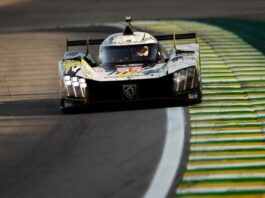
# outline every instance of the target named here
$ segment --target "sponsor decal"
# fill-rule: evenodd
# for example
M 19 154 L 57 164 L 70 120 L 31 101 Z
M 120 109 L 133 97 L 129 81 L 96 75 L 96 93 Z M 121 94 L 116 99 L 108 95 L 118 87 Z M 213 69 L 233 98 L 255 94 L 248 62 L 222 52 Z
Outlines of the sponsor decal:
M 142 71 L 142 67 L 118 67 L 117 70 L 118 73 L 122 73 L 131 72 L 140 73 Z
M 142 67 L 118 67 L 120 68 L 116 68 L 118 69 L 116 70 L 118 74 L 118 76 L 123 77 L 132 76 L 136 76 L 143 75 L 142 71 Z
M 118 77 L 126 78 L 124 77 L 138 76 L 143 76 L 143 73 L 133 72 L 129 72 L 125 73 L 117 74 L 120 76 Z
M 74 66 L 74 68 L 73 72 L 77 67 L 79 68 L 87 64 L 86 63 L 84 60 L 79 61 L 75 60 L 67 60 L 63 62 L 63 66 L 65 67 L 66 72 L 69 72 Z
M 94 71 L 97 73 L 103 73 L 104 71 L 105 70 L 99 67 L 95 67 L 97 68 L 94 68 Z
M 123 91 L 125 96 L 129 99 L 133 99 L 136 94 L 137 88 L 136 84 L 125 84 L 127 85 L 123 85 Z

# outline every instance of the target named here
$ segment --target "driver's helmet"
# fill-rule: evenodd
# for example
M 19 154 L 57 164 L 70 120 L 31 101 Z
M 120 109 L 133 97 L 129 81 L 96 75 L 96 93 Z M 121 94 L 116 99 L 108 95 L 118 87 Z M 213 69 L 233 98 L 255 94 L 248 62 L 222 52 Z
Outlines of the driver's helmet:
M 144 45 L 141 49 L 137 51 L 137 55 L 141 57 L 145 57 L 148 56 L 149 52 L 149 47 L 146 45 Z
M 132 53 L 130 53 L 130 57 L 149 58 L 150 56 L 152 57 L 157 53 L 158 45 L 158 41 L 151 35 L 145 32 L 133 32 L 133 34 L 127 35 L 122 34 L 124 33 L 119 33 L 111 35 L 104 40 L 100 46 L 99 51 L 99 61 L 102 66 L 103 63 L 110 62 L 115 62 L 119 61 L 120 57 L 124 57 L 122 59 L 126 59 L 126 49 L 125 51 L 121 50 L 123 46 L 125 48 L 124 49 L 129 46 L 132 51 Z M 133 51 L 135 48 L 135 52 Z M 108 52 L 112 51 L 112 53 Z M 111 56 L 114 55 L 114 57 Z

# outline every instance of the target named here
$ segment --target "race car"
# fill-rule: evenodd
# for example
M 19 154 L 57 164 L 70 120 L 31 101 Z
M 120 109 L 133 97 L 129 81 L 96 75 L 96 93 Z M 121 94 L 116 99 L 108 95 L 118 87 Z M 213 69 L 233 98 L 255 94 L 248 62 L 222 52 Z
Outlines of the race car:
M 61 110 L 65 111 L 72 108 L 95 104 L 123 102 L 129 103 L 137 101 L 162 100 L 172 100 L 176 101 L 176 105 L 180 102 L 185 102 L 188 104 L 200 103 L 202 96 L 201 80 L 200 71 L 200 54 L 199 47 L 195 33 L 164 35 L 158 35 L 154 36 L 146 32 L 134 31 L 131 25 L 131 18 L 126 16 L 126 25 L 123 32 L 113 34 L 104 39 L 82 40 L 66 41 L 67 49 L 62 60 L 59 61 L 60 94 L 61 96 Z M 160 43 L 168 40 L 172 40 L 172 49 L 169 55 L 164 49 Z M 95 59 L 89 49 L 89 45 L 99 45 L 98 59 Z M 179 39 L 195 40 L 191 43 L 181 44 L 176 44 Z M 86 50 L 68 50 L 72 46 L 86 46 Z

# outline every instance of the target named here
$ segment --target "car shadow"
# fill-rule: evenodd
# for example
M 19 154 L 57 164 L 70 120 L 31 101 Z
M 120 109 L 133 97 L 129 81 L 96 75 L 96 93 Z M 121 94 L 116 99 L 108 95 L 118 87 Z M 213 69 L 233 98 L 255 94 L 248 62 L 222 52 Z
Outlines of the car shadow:
M 190 104 L 180 102 L 163 100 L 155 101 L 133 102 L 119 103 L 115 103 L 95 104 L 71 109 L 63 113 L 60 108 L 60 99 L 35 99 L 33 100 L 26 100 L 8 101 L 0 103 L 0 116 L 46 116 L 53 115 L 74 114 L 92 113 L 101 112 L 124 111 L 161 108 L 180 106 L 186 106 Z
M 33 100 L 20 100 L 12 101 L 0 102 L 0 116 L 31 116 L 60 115 L 62 114 L 59 107 L 60 103 L 58 99 L 35 99 Z
M 113 103 L 108 103 L 94 104 L 81 107 L 73 108 L 67 109 L 69 110 L 64 111 L 65 114 L 74 114 L 85 113 L 105 112 L 126 111 L 136 110 L 153 109 L 162 108 L 175 107 L 192 105 L 191 103 L 183 102 L 184 101 L 166 100 L 157 100 L 155 101 L 140 101 L 134 102 L 136 101 Z

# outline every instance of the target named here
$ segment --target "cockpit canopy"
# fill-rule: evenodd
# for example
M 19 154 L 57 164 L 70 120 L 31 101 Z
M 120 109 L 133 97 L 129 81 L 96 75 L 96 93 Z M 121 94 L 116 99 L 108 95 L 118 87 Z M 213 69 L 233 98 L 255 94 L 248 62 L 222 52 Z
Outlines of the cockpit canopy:
M 126 17 L 126 21 L 127 25 L 122 33 L 113 34 L 108 37 L 104 40 L 100 46 L 99 53 L 99 59 L 102 66 L 106 66 L 125 65 L 139 63 L 144 65 L 147 64 L 151 64 L 156 62 L 156 60 L 159 48 L 158 46 L 158 42 L 153 36 L 146 32 L 134 32 L 131 23 L 131 17 Z
M 137 63 L 145 65 L 146 64 L 152 64 L 156 62 L 157 55 L 158 51 L 158 46 L 157 42 L 152 44 L 143 44 L 131 45 L 111 46 L 102 46 L 100 50 L 100 54 L 101 64 L 103 66 L 111 66 L 129 64 L 133 64 Z

